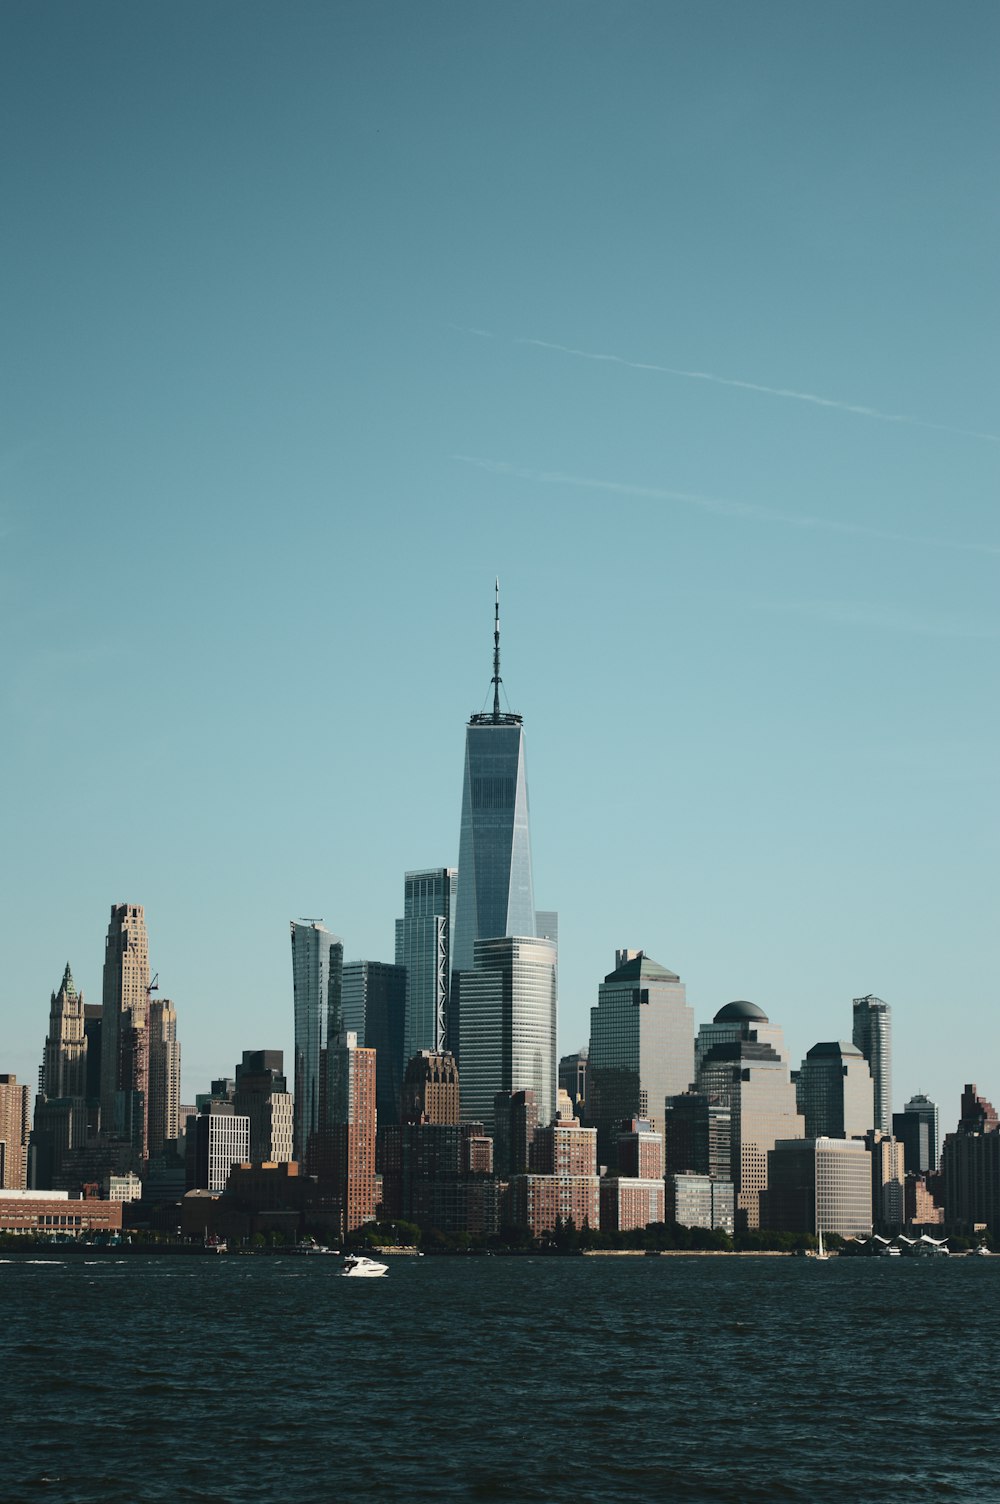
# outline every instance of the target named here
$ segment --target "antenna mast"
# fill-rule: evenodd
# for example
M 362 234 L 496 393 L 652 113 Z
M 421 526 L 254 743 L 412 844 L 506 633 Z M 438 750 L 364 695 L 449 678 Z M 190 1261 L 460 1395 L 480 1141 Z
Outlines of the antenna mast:
M 494 639 L 492 684 L 493 688 L 493 700 L 492 711 L 485 709 L 473 715 L 468 724 L 479 726 L 489 725 L 516 726 L 522 724 L 522 717 L 508 710 L 502 712 L 500 704 L 500 687 L 503 682 L 500 673 L 500 624 L 499 601 L 499 579 L 495 579 Z
M 500 703 L 499 694 L 501 681 L 500 674 L 500 651 L 499 647 L 500 635 L 499 600 L 499 581 L 497 576 L 495 586 L 494 658 L 493 685 L 494 689 L 493 722 L 498 724 L 500 720 Z

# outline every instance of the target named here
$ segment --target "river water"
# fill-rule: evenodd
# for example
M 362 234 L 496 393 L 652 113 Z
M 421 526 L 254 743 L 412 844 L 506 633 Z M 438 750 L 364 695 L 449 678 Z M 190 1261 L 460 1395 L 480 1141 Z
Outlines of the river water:
M 342 1280 L 336 1259 L 68 1257 L 60 1261 L 0 1263 L 0 1496 L 5 1504 L 144 1504 L 148 1501 L 561 1500 L 571 1501 L 996 1500 L 1000 1495 L 1000 1259 L 808 1261 L 788 1258 L 393 1258 L 385 1280 Z

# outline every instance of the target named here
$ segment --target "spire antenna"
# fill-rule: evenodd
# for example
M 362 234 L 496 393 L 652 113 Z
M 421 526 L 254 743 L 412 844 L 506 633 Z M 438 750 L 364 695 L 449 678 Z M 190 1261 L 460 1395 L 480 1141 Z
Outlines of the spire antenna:
M 493 686 L 494 690 L 493 719 L 494 723 L 500 723 L 500 701 L 499 697 L 501 680 L 500 673 L 500 648 L 499 581 L 497 576 L 495 584 L 494 656 L 493 667 Z
M 491 682 L 493 689 L 493 702 L 491 711 L 488 707 L 488 698 L 482 710 L 474 714 L 470 719 L 469 724 L 479 726 L 491 725 L 496 726 L 518 726 L 522 724 L 522 717 L 509 710 L 501 710 L 500 699 L 500 689 L 503 682 L 500 673 L 500 630 L 499 579 L 495 579 L 495 587 L 493 673 Z

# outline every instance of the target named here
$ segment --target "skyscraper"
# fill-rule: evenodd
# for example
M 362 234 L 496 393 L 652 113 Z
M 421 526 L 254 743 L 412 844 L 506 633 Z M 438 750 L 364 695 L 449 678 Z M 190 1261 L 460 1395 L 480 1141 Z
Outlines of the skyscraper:
M 903 1143 L 907 1174 L 937 1170 L 939 1153 L 939 1110 L 937 1105 L 924 1094 L 918 1093 L 905 1104 L 903 1113 L 893 1113 L 893 1133 Z
M 401 1117 L 404 1122 L 457 1125 L 460 1121 L 460 1082 L 454 1056 L 449 1052 L 425 1051 L 418 1053 L 408 1061 L 404 1075 L 403 1096 Z
M 376 1091 L 379 1123 L 384 1126 L 399 1123 L 404 1069 L 404 1036 L 406 997 L 406 972 L 402 966 L 376 961 L 356 961 L 343 965 L 341 1004 L 342 1027 L 356 1032 L 360 1045 L 376 1052 Z
M 250 1123 L 249 1156 L 251 1164 L 290 1162 L 293 1155 L 293 1121 L 292 1094 L 288 1092 L 283 1069 L 283 1052 L 279 1050 L 243 1051 L 242 1061 L 236 1066 L 233 1105 L 236 1114 L 248 1117 Z
M 27 1085 L 18 1085 L 15 1074 L 1 1074 L 0 1079 L 0 1189 L 25 1190 L 27 1185 L 27 1157 L 29 1114 Z
M 453 867 L 406 872 L 404 884 L 404 916 L 395 922 L 395 962 L 406 969 L 406 994 L 403 1055 L 406 1062 L 424 1050 L 441 1052 L 448 1044 L 448 1009 L 451 979 L 451 942 L 458 873 Z
M 149 1037 L 149 1083 L 148 1136 L 150 1157 L 162 1154 L 167 1145 L 175 1143 L 180 1132 L 181 1048 L 177 1035 L 177 1013 L 171 999 L 150 997 L 148 1025 Z
M 460 995 L 458 1064 L 461 1076 L 462 1118 L 482 1122 L 490 1134 L 494 1127 L 494 1097 L 501 1092 L 518 1092 L 529 1087 L 535 1093 L 540 1124 L 549 1124 L 556 1113 L 556 951 L 552 941 L 533 937 L 509 936 L 475 941 L 474 970 L 458 974 Z
M 148 1077 L 149 1055 L 148 1020 L 149 980 L 148 941 L 142 905 L 118 904 L 112 906 L 106 942 L 103 982 L 101 1088 L 101 1134 L 130 1142 L 136 1157 L 145 1158 L 148 1152 Z
M 328 1042 L 332 1043 L 340 1029 L 343 943 L 317 920 L 303 919 L 291 922 L 295 1032 L 294 1043 L 294 1152 L 296 1160 L 307 1168 L 315 1137 L 324 1123 L 327 1067 L 326 1056 Z
M 891 1009 L 889 1004 L 872 995 L 853 999 L 853 1043 L 863 1054 L 869 1065 L 874 1084 L 874 1126 L 889 1136 L 892 1132 L 891 1029 Z
M 862 1138 L 873 1128 L 874 1118 L 872 1075 L 860 1049 L 843 1041 L 819 1042 L 809 1050 L 800 1070 L 796 1084 L 797 1105 L 805 1120 L 805 1137 L 810 1138 Z
M 467 725 L 459 858 L 459 883 L 451 964 L 454 971 L 469 971 L 475 964 L 475 941 L 510 936 L 534 937 L 536 930 L 530 842 L 524 735 L 521 716 L 500 708 L 499 591 L 497 584 L 494 631 L 493 711 L 472 715 Z M 459 1065 L 465 1081 L 465 1065 L 459 1048 Z
M 598 987 L 598 1004 L 592 1008 L 587 1083 L 587 1118 L 598 1130 L 598 1162 L 613 1165 L 615 1135 L 622 1121 L 636 1117 L 648 1120 L 656 1133 L 663 1131 L 665 1098 L 683 1092 L 690 1085 L 693 1074 L 694 1017 L 679 976 L 648 957 L 644 951 L 618 950 L 615 968 Z
M 759 1038 L 759 1028 L 769 1022 L 759 1009 L 747 1004 L 730 1004 L 719 1012 L 727 1014 L 724 1023 L 738 1022 L 734 1009 L 744 1009 L 741 1038 L 714 1043 L 702 1060 L 697 1077 L 698 1092 L 731 1109 L 731 1173 L 736 1193 L 737 1225 L 742 1228 L 757 1228 L 760 1224 L 760 1194 L 768 1185 L 768 1155 L 779 1139 L 796 1139 L 804 1137 L 804 1121 L 798 1110 L 788 1065 L 774 1045 Z
M 342 1030 L 328 1043 L 329 1083 L 327 1095 L 329 1127 L 324 1130 L 324 1148 L 331 1184 L 342 1204 L 342 1232 L 347 1237 L 375 1217 L 376 1067 L 375 1050 L 358 1046 L 354 1031 Z
M 86 1098 L 87 1066 L 87 1041 L 84 1028 L 84 998 L 76 989 L 68 962 L 59 989 L 51 994 L 49 1030 L 45 1043 L 42 1069 L 39 1084 L 41 1094 L 51 1098 Z

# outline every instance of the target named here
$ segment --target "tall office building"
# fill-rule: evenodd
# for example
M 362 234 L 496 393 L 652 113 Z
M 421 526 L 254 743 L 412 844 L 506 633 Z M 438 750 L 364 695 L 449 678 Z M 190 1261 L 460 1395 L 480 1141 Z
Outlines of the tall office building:
M 459 859 L 459 883 L 451 964 L 454 971 L 467 972 L 475 966 L 475 941 L 508 936 L 536 936 L 536 927 L 531 858 L 523 717 L 500 708 L 499 593 L 497 585 L 494 630 L 493 711 L 473 715 L 467 725 Z M 458 1056 L 465 1086 L 465 1063 L 459 1046 Z
M 249 1159 L 252 1164 L 276 1163 L 281 1164 L 293 1161 L 293 1103 L 283 1071 L 283 1052 L 279 1050 L 243 1051 L 242 1061 L 237 1064 L 232 1102 L 236 1113 L 248 1117 L 250 1122 Z
M 149 1056 L 148 1019 L 149 981 L 148 942 L 143 907 L 132 904 L 112 905 L 104 961 L 101 1063 L 101 1129 L 103 1136 L 129 1142 L 137 1158 L 148 1157 L 148 1078 Z
M 598 1129 L 598 1157 L 601 1164 L 613 1165 L 615 1137 L 622 1120 L 637 1118 L 648 1120 L 655 1132 L 663 1132 L 665 1098 L 685 1091 L 693 1076 L 694 1017 L 680 978 L 641 951 L 617 950 L 616 967 L 599 986 L 597 1005 L 591 1009 L 591 1028 L 587 1072 L 587 1119 Z
M 150 1157 L 161 1155 L 168 1145 L 174 1145 L 180 1133 L 181 1047 L 177 1035 L 177 1013 L 171 999 L 150 996 L 148 1024 L 149 1040 L 149 1083 L 148 1136 Z
M 556 951 L 553 942 L 535 937 L 509 936 L 475 941 L 473 970 L 457 974 L 460 994 L 458 1063 L 461 1076 L 462 1118 L 482 1122 L 491 1135 L 494 1128 L 494 1099 L 498 1092 L 534 1091 L 541 1125 L 550 1123 L 555 1116 L 557 1083 L 556 1060 Z
M 585 1115 L 587 1092 L 587 1074 L 589 1045 L 585 1045 L 578 1051 L 560 1058 L 558 1068 L 558 1082 L 559 1088 L 566 1091 L 575 1110 L 582 1119 Z
M 45 1043 L 42 1067 L 39 1080 L 40 1093 L 46 1097 L 85 1099 L 87 1094 L 87 1042 L 84 1026 L 84 1001 L 82 993 L 77 992 L 68 962 L 59 989 L 51 994 L 49 1028 Z
M 692 1173 L 724 1181 L 731 1180 L 732 1156 L 732 1110 L 728 1103 L 708 1096 L 702 1092 L 691 1091 L 668 1097 L 665 1103 L 665 1175 L 669 1177 L 687 1173 Z
M 28 1086 L 17 1084 L 16 1075 L 0 1073 L 0 1190 L 25 1190 L 27 1186 L 27 1152 L 30 1120 Z
M 978 1094 L 974 1083 L 965 1085 L 961 1101 L 961 1117 L 956 1131 L 945 1136 L 942 1148 L 941 1163 L 944 1192 L 945 1221 L 953 1230 L 974 1233 L 985 1224 L 994 1233 L 1000 1226 L 1000 1115 L 990 1102 Z
M 422 1051 L 442 1052 L 448 1045 L 448 1016 L 451 981 L 451 943 L 458 874 L 457 869 L 444 867 L 405 873 L 404 885 L 404 916 L 395 922 L 395 964 L 406 969 L 406 985 L 403 1057 L 407 1062 Z
M 816 1043 L 809 1051 L 800 1069 L 796 1083 L 797 1105 L 805 1120 L 805 1137 L 810 1138 L 863 1138 L 874 1126 L 873 1080 L 867 1062 L 859 1049 L 842 1041 Z
M 852 1040 L 868 1062 L 874 1084 L 875 1127 L 888 1135 L 892 1133 L 891 1028 L 891 1009 L 889 1004 L 872 995 L 853 999 L 853 1023 Z
M 326 1093 L 327 1048 L 340 1031 L 343 958 L 343 943 L 317 920 L 304 919 L 291 922 L 294 1005 L 294 1157 L 308 1171 L 316 1137 L 323 1123 Z
M 697 1081 L 698 1091 L 731 1109 L 731 1177 L 735 1187 L 737 1225 L 742 1228 L 757 1228 L 760 1224 L 760 1194 L 768 1185 L 768 1155 L 779 1139 L 796 1139 L 804 1137 L 804 1121 L 797 1108 L 795 1092 L 787 1064 L 771 1044 L 749 1037 L 755 1031 L 756 1019 L 747 1017 L 745 1038 L 715 1044 L 703 1059 Z
M 404 1044 L 407 975 L 404 967 L 377 961 L 359 961 L 344 964 L 341 999 L 342 1027 L 356 1032 L 360 1045 L 376 1051 L 377 1106 L 380 1125 L 387 1126 L 399 1123 L 405 1061 Z
M 748 1000 L 735 1000 L 720 1008 L 711 1022 L 700 1025 L 695 1044 L 695 1067 L 693 1079 L 697 1079 L 703 1060 L 711 1048 L 718 1044 L 743 1040 L 771 1045 L 777 1055 L 787 1060 L 785 1041 L 780 1026 L 772 1023 L 762 1009 Z
M 404 1075 L 402 1110 L 402 1122 L 456 1125 L 460 1123 L 460 1083 L 455 1059 L 451 1053 L 425 1050 L 418 1053 L 408 1061 Z
M 329 1178 L 342 1206 L 342 1231 L 347 1237 L 375 1217 L 375 1152 L 377 1117 L 376 1102 L 376 1057 L 373 1049 L 358 1046 L 356 1033 L 343 1029 L 328 1046 L 329 1078 L 327 1093 L 329 1126 L 323 1133 Z
M 223 1192 L 232 1166 L 248 1162 L 250 1153 L 250 1121 L 247 1116 L 236 1114 L 231 1103 L 213 1099 L 205 1103 L 198 1116 L 189 1123 L 186 1144 L 189 1189 L 206 1189 L 213 1192 Z
M 499 1092 L 494 1099 L 494 1168 L 500 1177 L 527 1173 L 531 1162 L 532 1148 L 539 1124 L 538 1105 L 534 1091 L 529 1088 L 513 1092 Z
M 923 1174 L 938 1169 L 939 1147 L 939 1107 L 924 1094 L 918 1093 L 905 1104 L 903 1112 L 893 1114 L 893 1135 L 903 1143 L 906 1174 Z

